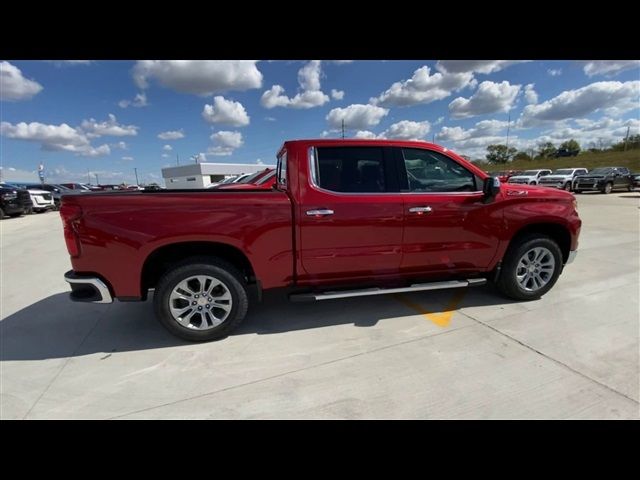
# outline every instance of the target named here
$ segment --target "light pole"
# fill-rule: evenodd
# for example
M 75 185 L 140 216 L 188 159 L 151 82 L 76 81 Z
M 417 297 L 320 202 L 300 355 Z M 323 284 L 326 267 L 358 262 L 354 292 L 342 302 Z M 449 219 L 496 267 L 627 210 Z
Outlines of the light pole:
M 100 185 L 99 184 L 98 174 L 97 173 L 93 175 L 96 177 L 96 185 Z
M 134 169 L 136 180 L 136 185 L 139 185 L 137 170 L 138 169 L 134 167 Z

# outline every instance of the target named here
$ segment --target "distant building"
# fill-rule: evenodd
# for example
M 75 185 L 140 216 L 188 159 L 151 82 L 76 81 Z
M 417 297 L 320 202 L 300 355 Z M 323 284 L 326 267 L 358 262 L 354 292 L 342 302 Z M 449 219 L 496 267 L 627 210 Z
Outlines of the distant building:
M 261 164 L 243 164 L 221 163 L 195 163 L 180 166 L 163 168 L 162 173 L 165 183 L 167 189 L 197 189 L 206 188 L 213 183 L 219 182 L 230 176 L 235 176 L 247 173 L 254 173 L 274 166 Z

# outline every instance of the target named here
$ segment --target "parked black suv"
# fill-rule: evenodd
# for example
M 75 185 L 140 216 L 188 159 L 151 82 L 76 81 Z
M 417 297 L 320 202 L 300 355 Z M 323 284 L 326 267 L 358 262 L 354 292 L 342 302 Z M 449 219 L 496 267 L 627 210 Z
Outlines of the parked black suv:
M 27 190 L 9 187 L 5 185 L 0 185 L 0 219 L 4 218 L 5 214 L 13 217 L 17 217 L 23 215 L 32 206 L 29 192 Z
M 631 192 L 633 188 L 633 178 L 627 167 L 600 167 L 592 170 L 586 174 L 578 176 L 574 179 L 573 189 L 575 193 L 580 193 L 584 191 L 594 190 L 598 190 L 603 193 L 608 194 L 617 189 L 623 189 Z

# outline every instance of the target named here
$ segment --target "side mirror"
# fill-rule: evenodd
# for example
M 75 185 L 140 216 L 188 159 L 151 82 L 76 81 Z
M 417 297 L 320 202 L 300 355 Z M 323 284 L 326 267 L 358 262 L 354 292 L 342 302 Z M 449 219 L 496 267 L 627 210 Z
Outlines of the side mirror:
M 483 192 L 485 199 L 491 199 L 495 197 L 500 191 L 500 182 L 499 178 L 495 177 L 489 177 L 484 180 L 483 188 Z

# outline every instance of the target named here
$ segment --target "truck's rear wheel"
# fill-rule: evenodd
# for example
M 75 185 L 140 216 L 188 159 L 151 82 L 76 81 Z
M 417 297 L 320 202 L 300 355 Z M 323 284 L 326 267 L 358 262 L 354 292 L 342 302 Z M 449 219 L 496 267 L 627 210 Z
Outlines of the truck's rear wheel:
M 502 264 L 500 275 L 496 284 L 497 288 L 505 295 L 516 300 L 534 300 L 539 298 L 550 290 L 557 280 L 562 270 L 562 263 L 563 259 L 561 251 L 557 243 L 548 236 L 532 234 L 524 237 L 509 247 Z
M 199 342 L 215 340 L 225 337 L 243 321 L 248 309 L 248 297 L 243 278 L 239 271 L 229 263 L 214 257 L 194 257 L 178 264 L 166 273 L 159 281 L 154 294 L 154 307 L 157 318 L 171 333 L 186 340 Z
M 609 194 L 611 193 L 613 189 L 613 185 L 611 182 L 607 182 L 601 192 L 605 194 Z

